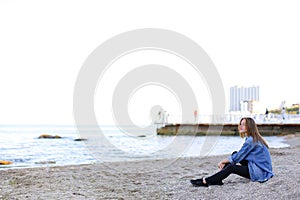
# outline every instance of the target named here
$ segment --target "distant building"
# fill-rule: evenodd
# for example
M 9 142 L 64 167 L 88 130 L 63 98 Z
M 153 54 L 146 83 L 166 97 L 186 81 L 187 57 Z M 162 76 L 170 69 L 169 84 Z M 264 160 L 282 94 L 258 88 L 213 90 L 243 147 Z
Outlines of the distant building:
M 259 100 L 259 86 L 247 87 L 246 87 L 235 86 L 230 88 L 230 112 L 249 112 L 251 113 L 256 112 L 255 105 L 258 104 Z

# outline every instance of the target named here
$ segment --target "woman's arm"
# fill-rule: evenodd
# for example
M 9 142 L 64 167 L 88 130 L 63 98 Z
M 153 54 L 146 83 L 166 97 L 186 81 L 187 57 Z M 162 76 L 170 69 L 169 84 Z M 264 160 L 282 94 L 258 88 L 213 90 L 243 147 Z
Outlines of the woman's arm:
M 238 152 L 228 157 L 228 161 L 231 163 L 237 163 L 244 159 L 255 147 L 257 145 L 253 142 L 253 138 L 252 137 L 248 137 L 241 148 Z

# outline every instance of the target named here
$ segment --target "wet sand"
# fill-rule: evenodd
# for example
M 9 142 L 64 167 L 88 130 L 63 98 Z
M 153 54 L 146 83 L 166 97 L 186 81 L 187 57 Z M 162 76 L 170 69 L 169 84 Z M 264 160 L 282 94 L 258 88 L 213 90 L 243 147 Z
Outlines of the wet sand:
M 57 167 L 49 167 L 17 169 L 0 170 L 1 183 L 0 184 L 0 199 L 252 199 L 300 199 L 300 134 L 285 136 L 286 142 L 290 144 L 290 147 L 277 149 L 270 149 L 275 176 L 265 183 L 252 182 L 236 175 L 232 175 L 225 179 L 223 186 L 211 186 L 207 188 L 198 187 L 194 187 L 189 183 L 190 179 L 197 178 L 210 175 L 218 170 L 217 163 L 228 155 L 210 157 L 182 158 L 175 160 L 157 160 L 133 162 L 108 163 Z

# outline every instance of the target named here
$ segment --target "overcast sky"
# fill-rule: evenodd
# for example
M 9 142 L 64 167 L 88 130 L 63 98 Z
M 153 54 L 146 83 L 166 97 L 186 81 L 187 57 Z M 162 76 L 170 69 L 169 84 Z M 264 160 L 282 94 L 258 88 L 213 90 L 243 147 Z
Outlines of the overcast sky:
M 154 1 L 79 1 L 73 0 L 61 1 L 40 1 L 0 0 L 0 124 L 73 124 L 73 93 L 77 76 L 84 62 L 93 50 L 107 40 L 114 36 L 127 31 L 144 28 L 158 28 L 171 30 L 182 34 L 196 42 L 200 45 L 213 61 L 221 77 L 228 100 L 229 87 L 236 85 L 249 86 L 258 85 L 260 89 L 260 97 L 263 108 L 278 108 L 283 100 L 290 104 L 300 102 L 299 88 L 300 44 L 300 6 L 298 1 L 229 1 L 176 1 L 172 0 Z M 132 97 L 132 104 L 140 105 L 147 104 L 141 97 L 151 90 Z M 207 102 L 199 100 L 199 110 L 209 114 L 209 109 L 205 110 Z M 135 108 L 130 107 L 132 118 L 139 118 L 143 113 L 134 112 Z M 176 113 L 178 109 L 169 108 L 170 113 Z M 155 91 L 164 92 L 157 87 Z M 165 104 L 168 100 L 162 100 Z

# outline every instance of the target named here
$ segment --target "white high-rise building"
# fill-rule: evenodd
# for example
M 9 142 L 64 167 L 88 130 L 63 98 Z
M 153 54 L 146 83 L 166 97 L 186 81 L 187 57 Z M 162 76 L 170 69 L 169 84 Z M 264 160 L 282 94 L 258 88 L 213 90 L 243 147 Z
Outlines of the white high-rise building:
M 259 100 L 259 86 L 245 87 L 239 86 L 235 86 L 230 88 L 230 112 L 247 111 L 251 112 L 253 111 L 249 109 L 253 103 L 254 102 L 258 102 Z M 247 110 L 245 110 L 245 105 L 249 105 L 247 106 Z

